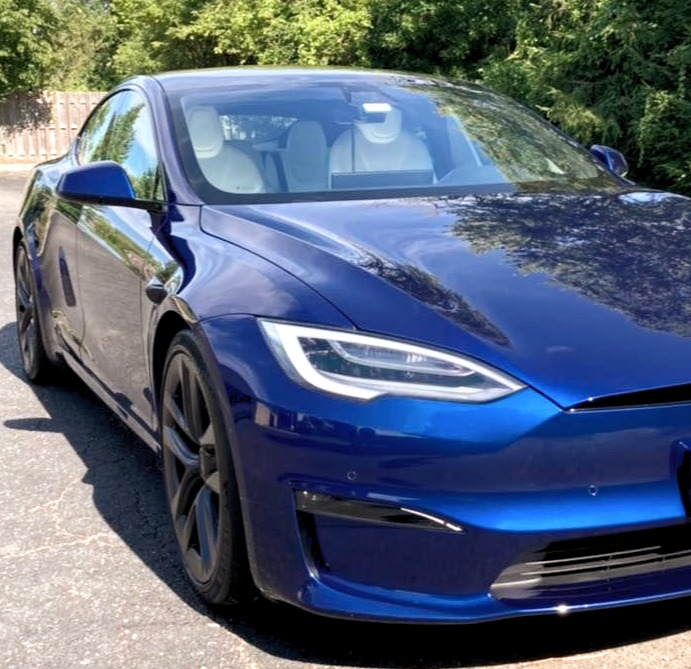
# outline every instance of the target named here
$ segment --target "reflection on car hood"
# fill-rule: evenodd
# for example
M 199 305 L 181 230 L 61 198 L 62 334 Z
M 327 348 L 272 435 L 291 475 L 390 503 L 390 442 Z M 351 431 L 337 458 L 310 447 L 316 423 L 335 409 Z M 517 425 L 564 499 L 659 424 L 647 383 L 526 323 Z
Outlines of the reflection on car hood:
M 537 387 L 565 407 L 591 398 L 691 382 L 691 200 L 674 195 L 642 191 L 613 194 L 502 194 L 464 197 L 279 204 L 208 209 L 203 218 L 204 230 L 247 247 L 293 272 L 343 311 L 358 328 L 424 341 L 479 357 Z

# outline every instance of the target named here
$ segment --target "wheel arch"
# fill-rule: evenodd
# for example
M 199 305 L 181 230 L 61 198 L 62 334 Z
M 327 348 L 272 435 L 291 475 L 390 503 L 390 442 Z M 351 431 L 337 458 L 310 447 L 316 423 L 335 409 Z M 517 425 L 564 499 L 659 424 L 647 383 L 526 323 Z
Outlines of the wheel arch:
M 159 402 L 162 379 L 167 353 L 174 338 L 180 331 L 190 329 L 190 325 L 180 314 L 175 311 L 169 311 L 163 315 L 157 325 L 153 341 L 151 363 L 153 390 L 157 408 Z
M 23 233 L 19 227 L 15 227 L 13 234 L 12 241 L 12 253 L 13 271 L 16 270 L 16 257 L 19 246 L 23 239 Z

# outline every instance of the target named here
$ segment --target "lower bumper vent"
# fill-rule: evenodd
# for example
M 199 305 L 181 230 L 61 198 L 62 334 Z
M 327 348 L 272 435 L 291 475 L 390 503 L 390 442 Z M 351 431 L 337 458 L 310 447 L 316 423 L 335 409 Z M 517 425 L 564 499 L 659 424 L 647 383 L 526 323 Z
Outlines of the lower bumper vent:
M 661 594 L 667 589 L 671 591 L 691 587 L 691 569 L 685 570 L 691 566 L 691 524 L 672 527 L 558 542 L 522 554 L 517 561 L 504 570 L 492 586 L 491 593 L 496 598 L 506 602 L 531 600 L 536 605 L 578 604 L 615 597 L 624 599 L 645 596 L 649 590 Z

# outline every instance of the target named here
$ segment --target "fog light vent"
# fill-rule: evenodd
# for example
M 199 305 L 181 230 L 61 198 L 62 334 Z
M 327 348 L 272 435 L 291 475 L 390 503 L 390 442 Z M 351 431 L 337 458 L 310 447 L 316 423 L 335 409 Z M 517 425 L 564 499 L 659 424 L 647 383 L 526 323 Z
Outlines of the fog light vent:
M 400 507 L 356 499 L 339 497 L 297 489 L 295 496 L 297 510 L 307 513 L 382 524 L 415 527 L 422 529 L 437 530 L 452 532 L 464 532 L 463 527 L 430 514 L 405 507 Z

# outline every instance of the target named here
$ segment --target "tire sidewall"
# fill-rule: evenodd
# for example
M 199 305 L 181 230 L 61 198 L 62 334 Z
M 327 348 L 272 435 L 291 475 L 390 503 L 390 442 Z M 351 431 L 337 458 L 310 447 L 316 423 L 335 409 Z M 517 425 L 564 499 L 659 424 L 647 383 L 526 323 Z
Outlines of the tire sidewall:
M 164 443 L 164 398 L 167 388 L 170 368 L 177 356 L 183 356 L 192 362 L 200 383 L 210 419 L 215 424 L 216 444 L 215 452 L 221 485 L 218 528 L 219 558 L 208 580 L 203 582 L 198 581 L 186 567 L 182 548 L 176 540 L 187 575 L 198 594 L 209 604 L 234 604 L 243 601 L 252 588 L 248 568 L 240 502 L 232 455 L 231 436 L 222 403 L 226 393 L 214 380 L 207 364 L 196 336 L 190 330 L 183 330 L 175 336 L 167 354 L 162 376 L 159 406 L 160 439 L 164 469 L 169 466 L 166 460 L 166 447 Z M 171 494 L 165 473 L 166 496 L 172 521 Z
M 47 375 L 49 370 L 52 366 L 49 360 L 44 346 L 35 281 L 28 250 L 24 242 L 20 242 L 15 252 L 14 265 L 15 295 L 15 311 L 17 315 L 17 335 L 20 348 L 20 356 L 25 375 L 33 382 L 40 383 Z M 26 263 L 27 268 L 28 286 L 33 304 L 33 322 L 35 330 L 35 339 L 32 363 L 28 365 L 21 347 L 21 336 L 19 330 L 20 325 L 18 315 L 18 288 L 20 267 L 22 263 Z

